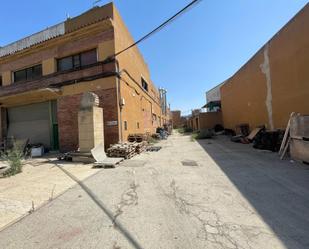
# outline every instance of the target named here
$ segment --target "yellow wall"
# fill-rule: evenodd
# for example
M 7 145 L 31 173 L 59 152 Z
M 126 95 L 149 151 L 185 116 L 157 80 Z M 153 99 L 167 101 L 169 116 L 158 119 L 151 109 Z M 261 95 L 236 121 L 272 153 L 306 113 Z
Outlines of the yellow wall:
M 57 71 L 56 65 L 56 61 L 55 58 L 48 58 L 50 59 L 43 60 L 42 63 L 42 70 L 43 76 L 54 73 Z
M 119 62 L 119 70 L 122 72 L 121 77 L 121 98 L 124 98 L 125 102 L 121 112 L 122 116 L 122 122 L 127 121 L 128 125 L 128 130 L 122 133 L 125 140 L 130 133 L 143 133 L 148 132 L 153 133 L 160 124 L 159 119 L 162 115 L 159 99 L 159 94 L 158 90 L 151 81 L 149 69 L 137 47 L 135 47 L 116 57 Z M 115 32 L 115 47 L 116 53 L 134 43 L 133 39 L 115 7 L 113 17 Z M 142 88 L 141 77 L 142 77 L 148 82 L 148 93 Z M 153 114 L 157 116 L 157 121 L 153 121 Z M 127 71 L 130 75 L 126 74 L 123 70 Z M 139 123 L 139 128 L 137 127 L 137 123 Z M 164 119 L 168 119 L 168 117 L 164 117 Z
M 1 73 L 2 77 L 3 85 L 4 86 L 10 85 L 12 80 L 12 75 L 10 71 L 4 71 L 2 72 Z
M 222 113 L 220 112 L 208 112 L 206 113 L 200 113 L 198 117 L 199 119 L 199 128 L 200 130 L 207 129 L 213 129 L 215 126 L 219 124 L 222 125 Z
M 291 112 L 298 112 L 304 114 L 309 114 L 309 71 L 308 67 L 309 63 L 309 4 L 307 4 L 303 10 L 294 18 L 261 49 L 253 58 L 222 86 L 221 90 L 223 121 L 226 128 L 234 129 L 237 124 L 244 123 L 248 123 L 252 129 L 260 125 L 266 125 L 268 129 L 277 128 L 285 128 Z

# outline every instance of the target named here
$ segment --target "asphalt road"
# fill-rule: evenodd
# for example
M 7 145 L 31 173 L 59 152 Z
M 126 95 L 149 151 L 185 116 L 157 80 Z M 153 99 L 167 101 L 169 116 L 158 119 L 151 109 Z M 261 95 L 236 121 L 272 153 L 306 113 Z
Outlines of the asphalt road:
M 85 248 L 124 249 L 128 248 L 171 249 L 196 249 L 200 248 L 219 249 L 269 249 L 305 249 L 309 248 L 309 172 L 305 166 L 287 161 L 280 161 L 275 153 L 255 151 L 250 145 L 234 144 L 223 138 L 192 142 L 189 137 L 176 134 L 159 144 L 164 148 L 158 152 L 149 152 L 125 162 L 120 168 L 103 170 L 85 181 L 81 182 L 60 196 L 0 233 L 0 248 L 10 249 L 53 248 Z M 67 176 L 75 179 L 73 174 Z

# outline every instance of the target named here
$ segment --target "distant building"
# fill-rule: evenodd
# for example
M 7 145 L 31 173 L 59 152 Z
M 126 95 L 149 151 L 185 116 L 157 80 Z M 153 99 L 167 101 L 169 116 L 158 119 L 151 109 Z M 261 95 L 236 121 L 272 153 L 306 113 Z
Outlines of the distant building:
M 175 110 L 171 112 L 172 118 L 172 124 L 174 129 L 183 127 L 186 123 L 186 118 L 181 116 L 181 111 L 177 110 Z
M 212 129 L 217 125 L 222 125 L 221 101 L 221 99 L 220 89 L 223 86 L 225 82 L 224 82 L 206 92 L 206 103 L 202 108 L 202 109 L 196 109 L 192 111 L 192 113 L 187 122 L 187 126 L 191 128 L 195 131 L 199 130 Z M 201 110 L 206 108 L 206 112 Z
M 192 112 L 191 116 L 187 119 L 187 126 L 195 131 L 203 130 L 207 129 L 211 129 L 215 128 L 216 125 L 222 125 L 222 113 L 220 112 Z
M 205 108 L 206 108 L 208 112 L 216 112 L 221 110 L 221 93 L 220 91 L 221 87 L 226 83 L 224 82 L 206 92 L 206 105 L 202 107 Z

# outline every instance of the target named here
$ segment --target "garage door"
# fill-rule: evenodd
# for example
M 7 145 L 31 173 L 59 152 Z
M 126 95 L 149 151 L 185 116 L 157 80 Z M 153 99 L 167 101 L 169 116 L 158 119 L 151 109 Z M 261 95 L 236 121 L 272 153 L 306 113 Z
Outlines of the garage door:
M 8 108 L 8 136 L 12 136 L 17 139 L 29 139 L 31 144 L 43 143 L 45 147 L 50 148 L 51 146 L 51 134 L 50 129 L 51 125 L 50 116 L 50 102 L 46 102 L 42 103 L 28 105 L 11 108 Z

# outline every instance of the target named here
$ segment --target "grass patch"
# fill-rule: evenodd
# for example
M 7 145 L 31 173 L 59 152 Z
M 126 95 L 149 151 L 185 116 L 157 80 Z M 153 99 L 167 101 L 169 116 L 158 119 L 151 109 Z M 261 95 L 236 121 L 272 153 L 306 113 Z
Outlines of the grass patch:
M 148 143 L 151 144 L 155 144 L 159 142 L 159 139 L 157 139 L 153 137 L 150 136 L 147 140 Z
M 199 133 L 197 132 L 193 132 L 191 135 L 190 139 L 192 142 L 198 139 L 199 139 Z
M 213 131 L 209 129 L 204 129 L 206 130 L 196 131 L 198 132 L 193 132 L 191 135 L 191 141 L 205 139 L 209 139 L 213 138 L 214 134 L 215 135 Z
M 176 130 L 181 134 L 188 134 L 193 132 L 193 129 L 191 128 L 186 127 L 184 128 L 180 128 Z

